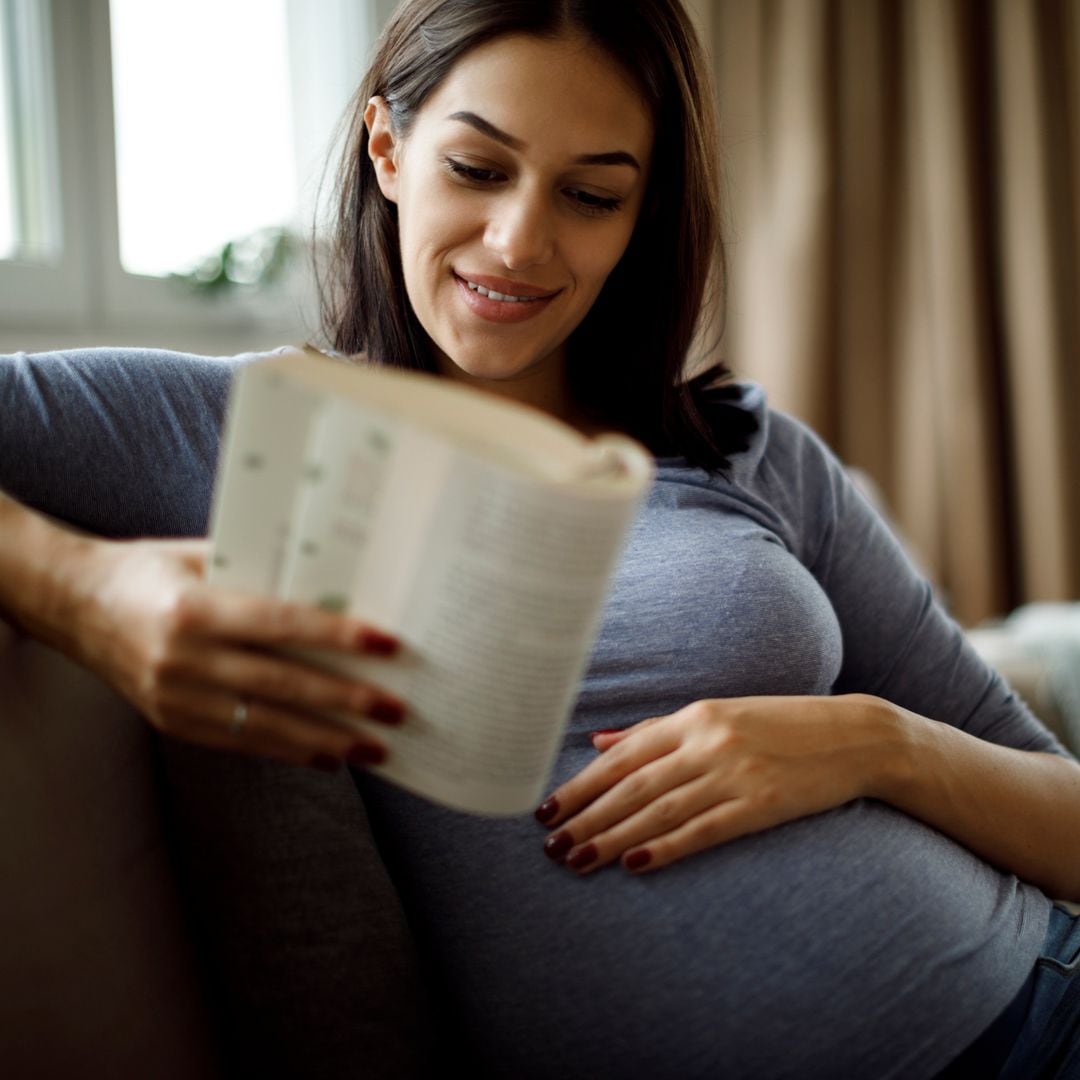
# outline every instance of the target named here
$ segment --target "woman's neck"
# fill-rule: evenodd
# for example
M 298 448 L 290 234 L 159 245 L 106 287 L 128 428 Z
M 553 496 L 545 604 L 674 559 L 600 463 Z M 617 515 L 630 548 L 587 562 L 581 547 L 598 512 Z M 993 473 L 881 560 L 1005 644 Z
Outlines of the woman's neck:
M 586 413 L 573 398 L 569 389 L 565 366 L 561 359 L 543 363 L 519 376 L 503 379 L 487 379 L 474 376 L 463 370 L 442 354 L 436 351 L 436 359 L 439 370 L 446 377 L 486 392 L 536 408 L 575 428 L 585 435 L 594 435 L 610 429 Z

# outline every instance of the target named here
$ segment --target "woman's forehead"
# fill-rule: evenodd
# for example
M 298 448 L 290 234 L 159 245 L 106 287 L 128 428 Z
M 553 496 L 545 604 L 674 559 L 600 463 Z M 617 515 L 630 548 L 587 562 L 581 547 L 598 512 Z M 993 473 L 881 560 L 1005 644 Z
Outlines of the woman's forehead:
M 464 54 L 424 104 L 418 119 L 445 132 L 461 125 L 461 113 L 479 117 L 528 151 L 534 144 L 559 144 L 576 155 L 624 151 L 644 162 L 648 157 L 653 137 L 651 113 L 637 89 L 618 64 L 597 47 L 580 37 L 550 39 L 523 35 L 499 37 Z

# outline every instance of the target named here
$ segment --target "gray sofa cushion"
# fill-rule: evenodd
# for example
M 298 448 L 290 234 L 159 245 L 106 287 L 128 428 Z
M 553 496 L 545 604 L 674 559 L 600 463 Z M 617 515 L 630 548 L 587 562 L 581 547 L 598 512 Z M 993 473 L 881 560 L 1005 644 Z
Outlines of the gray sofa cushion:
M 161 741 L 170 847 L 206 976 L 217 1039 L 229 1075 L 299 1077 L 407 1077 L 420 1072 L 424 1035 L 414 955 L 400 904 L 370 835 L 363 804 L 348 771 L 330 775 L 265 760 L 222 753 L 187 744 Z
M 150 769 L 149 730 L 132 710 L 97 679 L 48 648 L 15 634 L 0 622 L 0 928 L 0 1071 L 11 1077 L 157 1077 L 180 1080 L 214 1075 L 207 1014 L 202 1006 L 169 867 Z

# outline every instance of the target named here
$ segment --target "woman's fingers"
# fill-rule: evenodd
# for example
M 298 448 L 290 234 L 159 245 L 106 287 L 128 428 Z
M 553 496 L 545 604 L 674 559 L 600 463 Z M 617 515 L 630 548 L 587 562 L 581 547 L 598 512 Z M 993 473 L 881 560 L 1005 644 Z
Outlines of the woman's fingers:
M 362 621 L 322 610 L 315 606 L 283 601 L 198 585 L 185 590 L 176 598 L 171 615 L 174 630 L 181 634 L 202 635 L 271 647 L 280 646 L 322 648 L 381 656 L 393 656 L 401 646 L 397 639 Z
M 703 775 L 703 770 L 694 763 L 683 760 L 680 767 L 669 766 L 667 757 L 629 777 L 549 836 L 544 847 L 549 856 L 579 871 L 595 869 L 615 860 L 629 848 L 669 832 L 725 797 L 718 791 L 716 777 Z
M 550 827 L 555 827 L 589 804 L 598 799 L 626 777 L 640 769 L 647 764 L 674 751 L 680 744 L 680 735 L 671 724 L 652 723 L 647 725 L 635 725 L 640 729 L 622 739 L 569 780 L 554 791 L 536 811 L 537 819 Z
M 631 819 L 646 819 L 663 824 L 668 828 L 684 820 L 686 815 L 677 808 L 677 799 L 672 798 L 673 792 L 701 776 L 706 769 L 688 754 L 669 754 L 650 761 L 628 773 L 609 789 L 586 805 L 579 813 L 563 820 L 560 829 L 550 837 L 547 851 L 566 847 L 567 837 L 579 844 Z
M 377 764 L 386 758 L 386 748 L 375 739 L 335 728 L 313 717 L 262 700 L 222 694 L 219 689 L 188 684 L 164 695 L 155 725 L 164 733 L 207 746 L 274 758 L 289 763 L 314 766 L 326 770 L 336 769 L 345 761 L 359 765 Z
M 619 816 L 619 810 L 594 818 L 590 810 L 567 822 L 563 829 L 549 837 L 544 851 L 580 873 L 588 873 L 620 858 L 625 869 L 633 871 L 656 870 L 688 855 L 779 824 L 791 818 L 783 800 L 760 792 L 740 795 L 723 787 L 716 774 L 702 770 L 680 785 L 663 786 L 672 774 L 656 777 L 651 786 L 640 785 L 642 800 L 653 790 L 659 791 L 646 801 L 637 800 L 641 807 L 631 814 Z M 613 816 L 611 825 L 597 824 Z M 620 806 L 614 798 L 611 806 Z
M 711 806 L 666 833 L 633 841 L 622 850 L 621 861 L 624 868 L 632 872 L 646 872 L 659 869 L 692 854 L 780 824 L 788 819 L 760 801 L 747 798 L 736 798 L 725 802 Z M 601 844 L 606 850 L 609 841 L 605 839 Z M 611 856 L 608 862 L 620 856 L 616 854 Z
M 280 655 L 220 646 L 209 647 L 200 641 L 179 647 L 158 672 L 162 680 L 188 680 L 231 690 L 239 696 L 269 701 L 284 706 L 319 712 L 338 712 L 365 717 L 392 725 L 402 723 L 406 706 L 395 696 L 371 684 L 356 681 Z

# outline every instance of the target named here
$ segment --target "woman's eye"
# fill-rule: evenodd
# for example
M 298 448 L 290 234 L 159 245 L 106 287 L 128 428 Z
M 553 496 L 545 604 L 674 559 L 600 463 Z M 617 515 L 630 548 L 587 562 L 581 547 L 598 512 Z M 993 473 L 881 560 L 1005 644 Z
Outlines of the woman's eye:
M 623 200 L 617 197 L 601 196 L 581 189 L 569 188 L 562 191 L 579 212 L 589 215 L 602 215 L 614 212 L 621 207 Z M 490 185 L 506 179 L 505 175 L 499 170 L 476 166 L 451 158 L 445 158 L 444 163 L 447 171 L 455 177 L 476 185 Z
M 608 197 L 596 195 L 592 193 L 578 189 L 567 189 L 566 194 L 577 204 L 579 209 L 590 214 L 604 214 L 618 210 L 622 204 L 622 199 L 615 197 Z
M 471 166 L 453 159 L 448 158 L 444 161 L 448 169 L 453 175 L 464 178 L 475 183 L 490 183 L 502 178 L 500 174 L 494 170 Z

